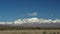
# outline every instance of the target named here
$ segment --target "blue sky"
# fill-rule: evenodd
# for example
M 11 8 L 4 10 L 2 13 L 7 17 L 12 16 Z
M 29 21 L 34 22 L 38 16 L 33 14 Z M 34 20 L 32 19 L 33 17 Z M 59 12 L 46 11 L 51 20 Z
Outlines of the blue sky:
M 51 19 L 60 19 L 60 0 L 0 0 L 0 21 L 13 21 L 17 19 L 24 18 L 31 18 L 35 17 L 38 18 Z

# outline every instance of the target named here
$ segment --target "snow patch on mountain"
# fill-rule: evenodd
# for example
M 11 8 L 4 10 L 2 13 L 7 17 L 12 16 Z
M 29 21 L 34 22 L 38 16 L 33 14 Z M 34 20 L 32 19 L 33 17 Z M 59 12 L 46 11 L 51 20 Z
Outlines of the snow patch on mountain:
M 53 20 L 49 19 L 45 19 L 39 18 L 26 18 L 22 19 L 19 19 L 13 22 L 16 24 L 28 23 L 60 23 L 60 19 Z

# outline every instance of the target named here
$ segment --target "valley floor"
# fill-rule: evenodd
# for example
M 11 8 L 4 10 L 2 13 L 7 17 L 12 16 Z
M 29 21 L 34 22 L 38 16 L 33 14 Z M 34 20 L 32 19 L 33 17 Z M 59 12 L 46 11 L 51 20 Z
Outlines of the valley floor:
M 14 31 L 10 30 L 12 31 L 0 31 L 0 34 L 60 34 L 60 30 L 12 30 Z

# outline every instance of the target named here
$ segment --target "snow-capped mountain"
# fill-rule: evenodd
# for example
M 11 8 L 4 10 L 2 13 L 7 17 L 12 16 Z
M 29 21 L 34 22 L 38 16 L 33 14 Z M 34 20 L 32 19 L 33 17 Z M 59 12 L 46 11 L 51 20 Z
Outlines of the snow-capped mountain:
M 60 20 L 59 19 L 53 20 L 50 19 L 46 20 L 48 19 L 44 19 L 34 18 L 29 18 L 25 19 L 19 19 L 13 22 L 16 24 L 28 23 L 60 23 Z
M 45 19 L 37 18 L 25 18 L 23 19 L 19 19 L 12 22 L 0 22 L 0 23 L 4 25 L 17 26 L 21 26 L 28 27 L 26 26 L 31 27 L 60 27 L 60 19 L 53 20 L 49 19 Z
M 26 19 L 19 19 L 15 21 L 14 22 L 15 25 L 23 26 L 28 27 L 26 26 L 31 27 L 60 27 L 60 20 L 58 19 L 54 20 L 48 19 L 49 20 L 45 19 L 35 18 L 28 18 Z

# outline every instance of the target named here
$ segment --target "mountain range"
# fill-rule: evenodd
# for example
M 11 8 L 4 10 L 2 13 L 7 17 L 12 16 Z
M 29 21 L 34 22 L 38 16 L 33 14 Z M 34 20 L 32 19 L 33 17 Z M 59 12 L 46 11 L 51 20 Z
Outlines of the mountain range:
M 12 26 L 16 26 L 29 27 L 58 27 L 59 29 L 60 25 L 60 20 L 58 19 L 54 20 L 48 19 L 50 20 L 44 19 L 34 18 L 30 18 L 28 19 L 19 19 L 15 21 L 10 24 L 5 24 L 3 25 Z M 1 25 L 1 24 L 0 23 L 0 25 Z

